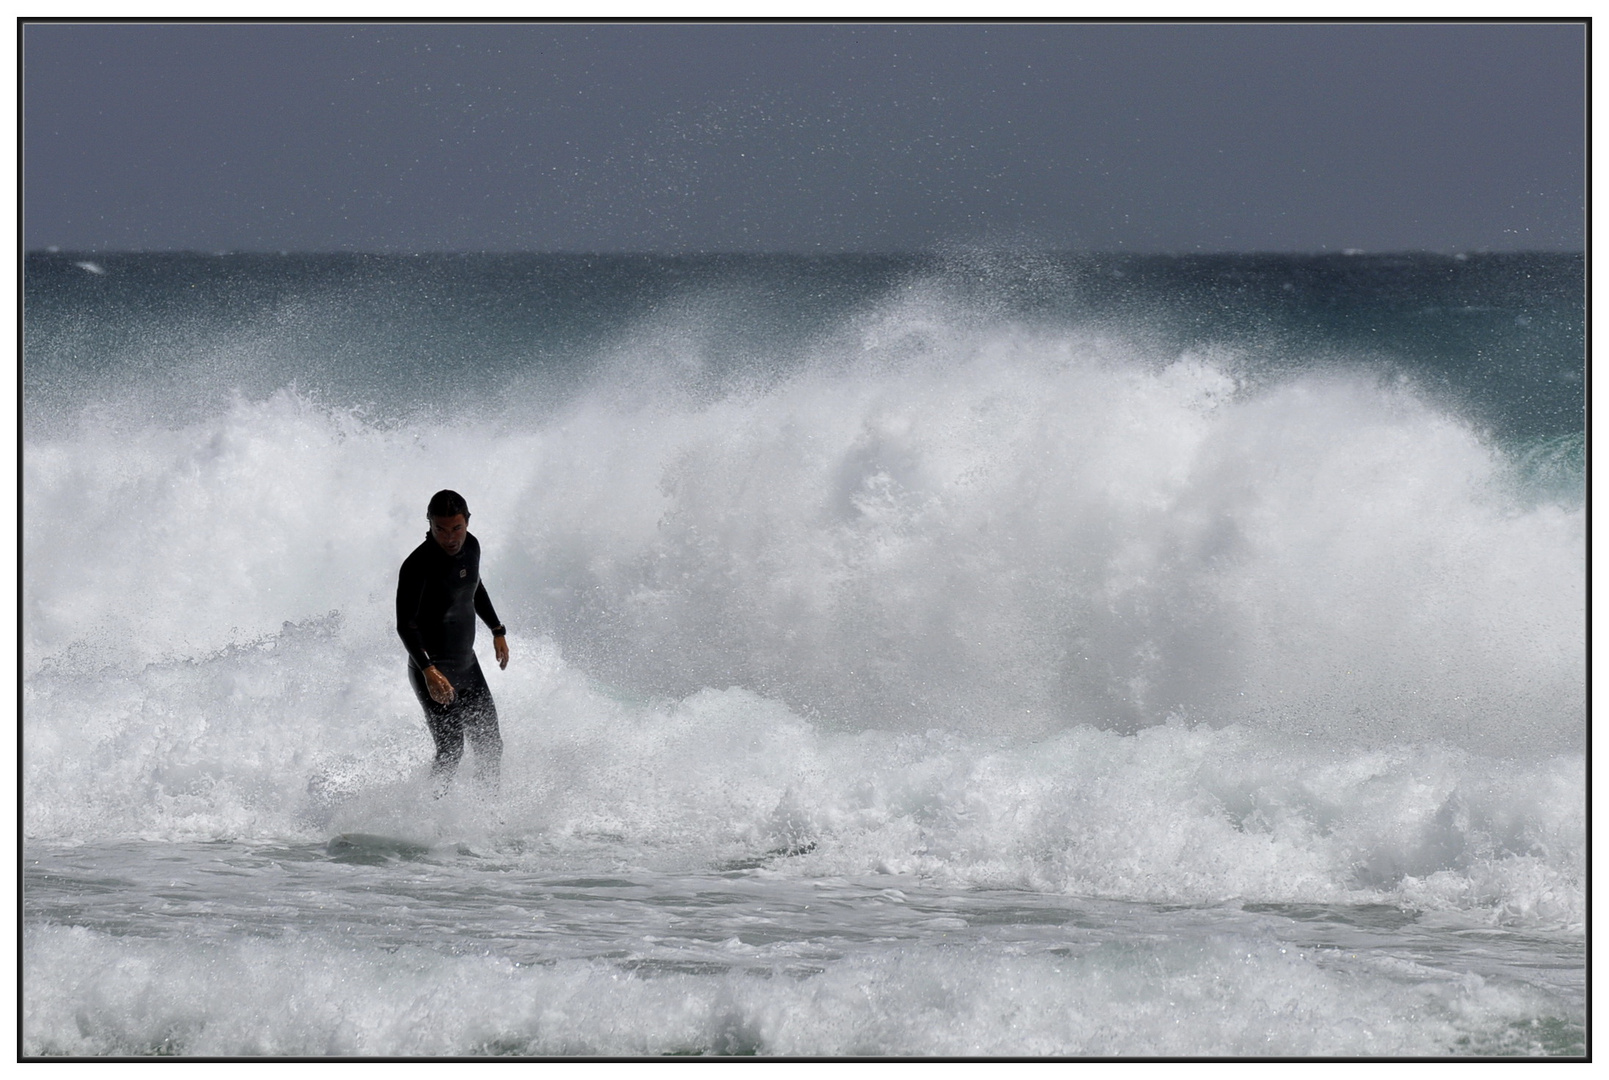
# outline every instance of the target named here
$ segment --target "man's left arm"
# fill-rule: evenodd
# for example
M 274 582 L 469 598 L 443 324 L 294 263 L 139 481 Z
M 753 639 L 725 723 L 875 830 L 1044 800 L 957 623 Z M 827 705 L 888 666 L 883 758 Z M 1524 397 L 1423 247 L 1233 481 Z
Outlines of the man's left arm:
M 477 584 L 474 602 L 476 613 L 491 629 L 493 636 L 494 652 L 500 668 L 506 669 L 509 657 L 505 628 L 498 619 L 483 582 Z

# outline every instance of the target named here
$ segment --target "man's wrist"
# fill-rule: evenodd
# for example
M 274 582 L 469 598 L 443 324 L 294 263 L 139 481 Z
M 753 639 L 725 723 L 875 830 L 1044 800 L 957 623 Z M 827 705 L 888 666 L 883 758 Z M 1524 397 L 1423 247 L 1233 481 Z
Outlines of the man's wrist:
M 506 627 L 501 624 L 492 628 L 491 632 L 494 638 L 502 638 L 506 637 Z

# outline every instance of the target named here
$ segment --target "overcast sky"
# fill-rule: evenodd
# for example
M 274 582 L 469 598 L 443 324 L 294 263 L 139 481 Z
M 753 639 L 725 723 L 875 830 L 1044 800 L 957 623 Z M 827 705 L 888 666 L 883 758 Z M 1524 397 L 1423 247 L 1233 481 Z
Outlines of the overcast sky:
M 337 24 L 110 25 L 33 23 L 24 28 L 25 245 L 100 250 L 907 251 L 961 243 L 1129 251 L 1582 249 L 1583 245 L 1585 32 L 1581 25 L 1164 25 L 417 25 Z

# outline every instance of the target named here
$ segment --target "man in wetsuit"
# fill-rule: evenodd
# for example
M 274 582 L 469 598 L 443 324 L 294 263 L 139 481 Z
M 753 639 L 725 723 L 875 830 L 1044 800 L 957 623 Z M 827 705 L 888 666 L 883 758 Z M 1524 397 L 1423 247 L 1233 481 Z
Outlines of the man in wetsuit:
M 505 629 L 497 617 L 479 575 L 480 549 L 477 539 L 467 531 L 469 512 L 464 498 L 452 490 L 442 490 L 433 495 L 426 512 L 431 526 L 424 542 L 407 557 L 400 570 L 397 597 L 397 630 L 409 655 L 409 679 L 424 711 L 437 750 L 431 771 L 438 797 L 445 792 L 463 755 L 466 735 L 476 754 L 476 778 L 496 789 L 502 748 L 495 705 L 473 650 L 477 614 L 492 630 L 494 651 L 500 668 L 506 668 L 509 657 Z

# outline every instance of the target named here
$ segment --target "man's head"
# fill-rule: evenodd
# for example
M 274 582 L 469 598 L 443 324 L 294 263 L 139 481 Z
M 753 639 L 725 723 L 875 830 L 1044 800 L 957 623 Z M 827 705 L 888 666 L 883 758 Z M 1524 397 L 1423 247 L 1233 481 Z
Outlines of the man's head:
M 469 514 L 466 501 L 457 492 L 450 490 L 437 491 L 431 499 L 427 508 L 427 516 L 430 521 L 430 535 L 448 555 L 456 556 L 460 551 L 467 536 L 467 525 Z

